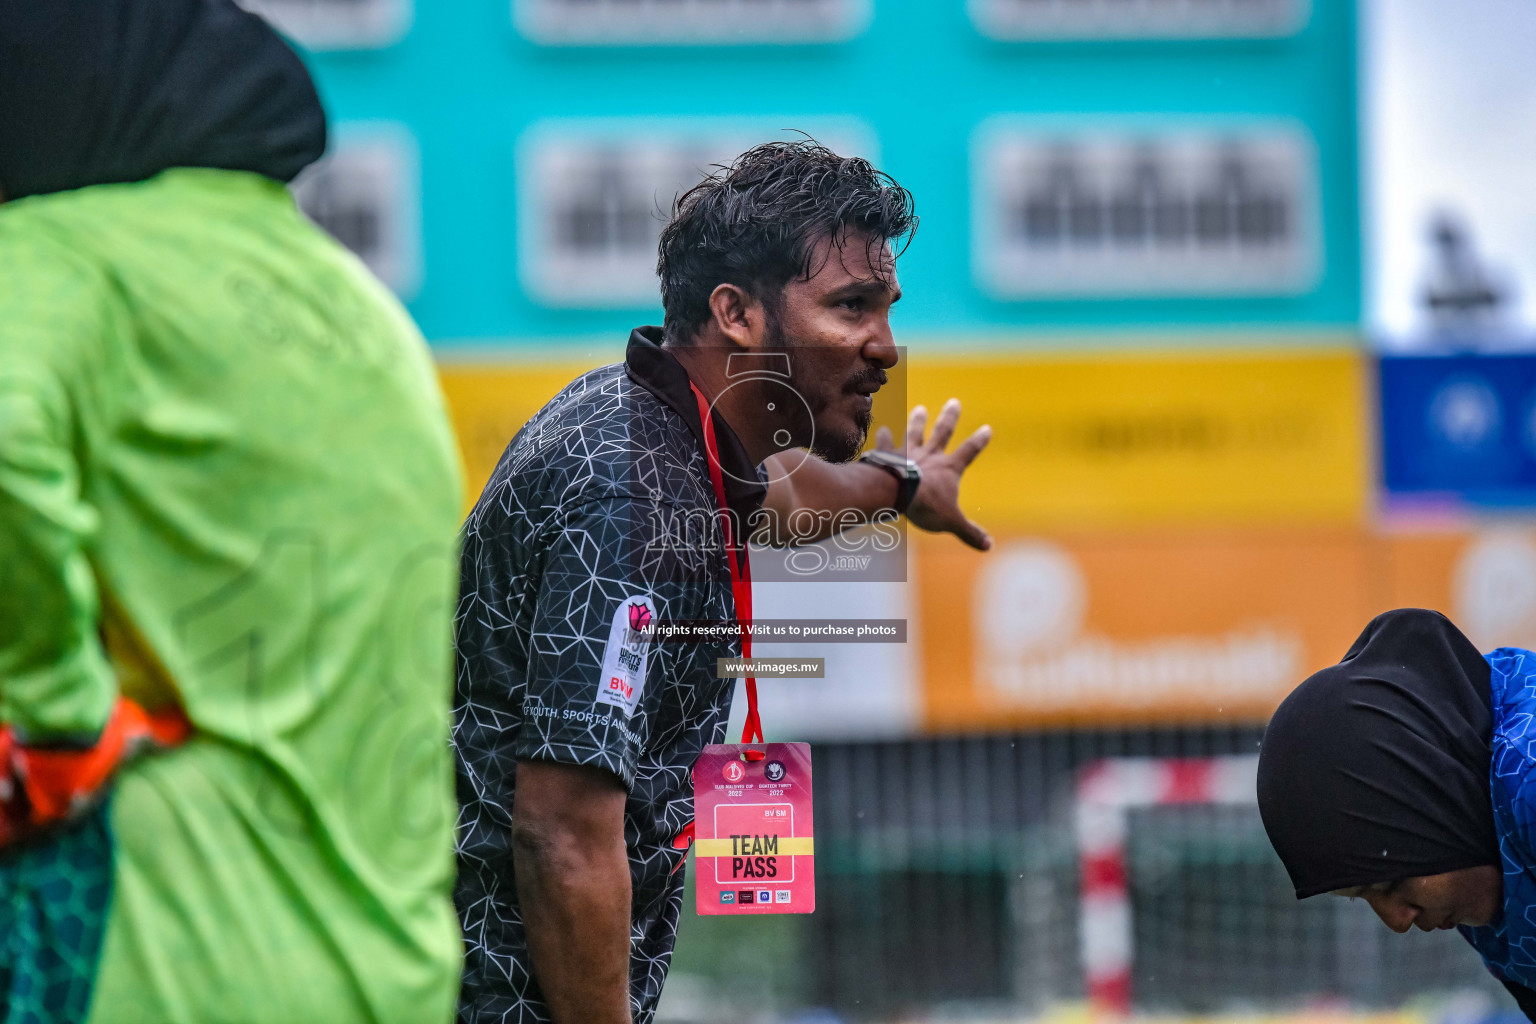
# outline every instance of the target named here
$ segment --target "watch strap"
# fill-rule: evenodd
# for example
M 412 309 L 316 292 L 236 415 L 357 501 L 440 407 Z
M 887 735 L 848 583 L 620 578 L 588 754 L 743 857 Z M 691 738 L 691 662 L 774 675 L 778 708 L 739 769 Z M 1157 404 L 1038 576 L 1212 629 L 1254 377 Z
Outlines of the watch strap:
M 901 514 L 905 514 L 921 483 L 921 471 L 916 462 L 895 452 L 872 450 L 860 455 L 859 462 L 876 466 L 893 475 L 898 480 L 898 490 L 894 509 Z

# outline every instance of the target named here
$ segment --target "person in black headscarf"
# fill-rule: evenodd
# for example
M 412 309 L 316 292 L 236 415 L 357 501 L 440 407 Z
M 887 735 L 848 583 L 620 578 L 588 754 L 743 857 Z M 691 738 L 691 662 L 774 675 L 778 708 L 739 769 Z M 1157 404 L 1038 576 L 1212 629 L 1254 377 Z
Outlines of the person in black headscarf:
M 1323 669 L 1305 681 L 1280 705 L 1264 734 L 1258 771 L 1258 802 L 1265 829 L 1301 899 L 1328 892 L 1364 899 L 1394 932 L 1458 928 L 1533 1021 L 1536 1015 L 1536 960 L 1521 951 L 1521 940 L 1536 934 L 1524 911 L 1536 907 L 1536 851 L 1531 841 L 1536 812 L 1520 795 L 1521 784 L 1536 768 L 1522 736 L 1536 701 L 1526 661 L 1536 673 L 1536 655 L 1506 648 L 1484 657 L 1447 617 L 1432 611 L 1402 608 L 1374 618 L 1339 664 Z
M 0 0 L 0 197 L 9 200 L 97 185 L 143 181 L 175 166 L 251 171 L 286 183 L 323 154 L 326 142 L 326 118 L 312 82 L 299 57 L 264 21 L 226 0 Z

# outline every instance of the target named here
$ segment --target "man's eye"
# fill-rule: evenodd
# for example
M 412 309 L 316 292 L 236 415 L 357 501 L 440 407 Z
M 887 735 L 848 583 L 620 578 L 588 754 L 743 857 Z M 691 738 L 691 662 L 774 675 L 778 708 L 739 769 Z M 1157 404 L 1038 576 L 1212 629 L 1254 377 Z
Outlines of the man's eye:
M 864 307 L 865 303 L 863 298 L 856 297 L 843 300 L 838 304 L 841 306 L 856 312 L 862 311 Z

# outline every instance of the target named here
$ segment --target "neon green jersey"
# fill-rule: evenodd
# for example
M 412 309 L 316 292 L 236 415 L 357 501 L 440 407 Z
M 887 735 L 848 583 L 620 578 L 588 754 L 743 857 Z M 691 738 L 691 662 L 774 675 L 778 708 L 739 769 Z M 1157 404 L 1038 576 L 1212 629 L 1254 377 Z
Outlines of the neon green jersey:
M 428 351 L 407 315 L 362 266 L 300 215 L 284 187 L 251 173 L 176 169 L 143 183 L 92 187 L 0 205 L 0 716 L 34 741 L 96 733 L 119 692 L 152 707 L 179 702 L 196 730 L 187 745 L 135 761 L 120 774 L 106 815 L 111 885 L 87 1004 L 91 1021 L 238 1022 L 449 1021 L 457 988 L 461 945 L 451 901 L 453 799 L 448 740 L 450 640 L 460 488 L 454 446 Z

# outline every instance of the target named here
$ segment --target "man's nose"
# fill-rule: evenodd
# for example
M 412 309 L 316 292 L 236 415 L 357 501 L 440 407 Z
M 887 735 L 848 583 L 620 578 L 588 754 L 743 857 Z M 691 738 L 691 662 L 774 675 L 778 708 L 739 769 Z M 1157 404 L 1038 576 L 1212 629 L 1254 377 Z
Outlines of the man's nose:
M 874 335 L 865 343 L 862 353 L 866 359 L 876 364 L 882 369 L 889 369 L 895 366 L 900 358 L 888 320 L 877 328 Z

